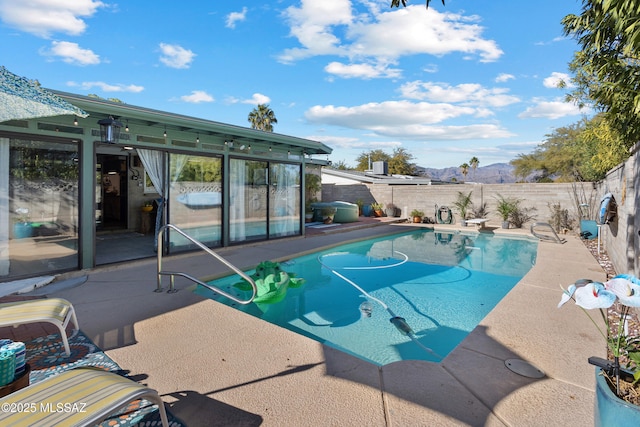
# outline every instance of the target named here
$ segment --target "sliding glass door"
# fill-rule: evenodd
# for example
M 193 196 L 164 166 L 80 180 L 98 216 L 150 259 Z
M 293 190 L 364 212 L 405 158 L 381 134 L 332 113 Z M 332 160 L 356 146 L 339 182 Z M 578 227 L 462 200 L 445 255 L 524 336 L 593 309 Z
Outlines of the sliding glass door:
M 230 242 L 234 243 L 255 240 L 263 240 L 267 238 L 267 224 L 268 202 L 267 198 L 268 182 L 268 162 L 240 159 L 230 159 L 229 181 L 229 230 Z
M 79 148 L 77 143 L 55 140 L 35 139 L 16 139 L 0 137 L 0 278 L 30 276 L 78 267 L 79 165 Z
M 169 157 L 169 175 L 170 179 L 169 196 L 169 216 L 171 223 L 179 227 L 190 236 L 210 247 L 221 245 L 222 209 L 222 160 L 218 157 L 210 157 L 171 153 Z M 196 246 L 183 237 L 176 233 L 170 233 L 172 250 L 192 249 Z

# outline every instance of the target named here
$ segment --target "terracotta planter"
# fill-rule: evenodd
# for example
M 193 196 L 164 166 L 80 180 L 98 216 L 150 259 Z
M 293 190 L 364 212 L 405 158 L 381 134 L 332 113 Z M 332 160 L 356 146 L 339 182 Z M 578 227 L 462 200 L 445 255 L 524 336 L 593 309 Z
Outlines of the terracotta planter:
M 383 215 L 383 211 L 381 210 L 374 210 L 374 216 L 377 217 L 382 217 Z
M 412 220 L 413 220 L 413 223 L 420 223 L 422 222 L 422 218 L 418 216 L 414 216 Z
M 618 426 L 636 426 L 640 425 L 640 407 L 629 403 L 617 397 L 607 383 L 607 381 L 600 369 L 596 369 L 596 392 L 595 397 L 594 420 L 595 427 Z

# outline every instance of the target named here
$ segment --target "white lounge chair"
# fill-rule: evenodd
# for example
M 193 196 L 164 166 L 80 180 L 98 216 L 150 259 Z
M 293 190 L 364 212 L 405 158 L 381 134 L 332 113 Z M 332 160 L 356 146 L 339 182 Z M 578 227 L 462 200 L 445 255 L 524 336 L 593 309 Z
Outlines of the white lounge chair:
M 70 302 L 61 298 L 44 298 L 38 299 L 14 302 L 0 304 L 0 327 L 7 326 L 12 326 L 16 327 L 20 325 L 43 322 L 51 323 L 59 329 L 67 356 L 71 355 L 66 332 L 66 327 L 72 319 L 75 329 L 79 329 L 78 323 L 74 308 Z
M 168 421 L 164 404 L 156 391 L 117 374 L 92 367 L 82 367 L 63 372 L 10 394 L 0 400 L 0 425 L 5 426 L 93 426 L 103 421 L 133 401 L 143 398 L 157 405 L 163 426 L 168 427 Z

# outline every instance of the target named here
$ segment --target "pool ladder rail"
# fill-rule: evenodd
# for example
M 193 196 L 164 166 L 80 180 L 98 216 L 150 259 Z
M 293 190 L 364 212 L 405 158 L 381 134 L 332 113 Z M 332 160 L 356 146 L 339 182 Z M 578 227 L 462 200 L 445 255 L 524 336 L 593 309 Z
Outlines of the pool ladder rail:
M 553 228 L 549 223 L 543 222 L 536 222 L 531 225 L 530 230 L 531 234 L 541 240 L 554 242 L 562 244 L 566 242 L 566 240 L 559 237 Z M 540 232 L 535 230 L 537 228 L 542 228 L 545 233 Z
M 174 293 L 178 291 L 175 288 L 175 276 L 183 277 L 229 299 L 237 303 L 244 305 L 250 304 L 256 296 L 257 292 L 256 284 L 252 278 L 237 267 L 221 256 L 213 251 L 202 243 L 190 236 L 173 224 L 167 224 L 160 228 L 158 235 L 157 262 L 157 287 L 154 292 L 162 292 L 162 276 L 166 275 L 170 276 L 170 284 L 167 293 Z M 162 270 L 162 264 L 164 253 L 164 240 L 163 235 L 166 229 L 173 230 L 197 246 L 202 250 L 235 272 L 248 282 L 252 288 L 252 294 L 250 298 L 246 300 L 238 298 L 217 287 L 202 281 L 184 272 L 166 271 Z

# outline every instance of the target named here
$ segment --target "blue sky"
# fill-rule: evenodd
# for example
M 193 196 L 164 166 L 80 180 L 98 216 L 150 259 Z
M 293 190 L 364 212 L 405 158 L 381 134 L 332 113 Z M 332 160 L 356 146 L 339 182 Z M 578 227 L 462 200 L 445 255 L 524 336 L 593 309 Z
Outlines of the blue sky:
M 258 103 L 268 103 L 278 119 L 274 132 L 321 141 L 333 149 L 330 160 L 354 166 L 357 155 L 377 148 L 389 153 L 401 146 L 414 156 L 414 162 L 425 167 L 459 166 L 475 155 L 483 166 L 513 160 L 517 155 L 531 152 L 553 129 L 578 122 L 587 112 L 564 102 L 565 90 L 556 87 L 558 79 L 566 79 L 576 42 L 562 36 L 561 19 L 567 14 L 580 12 L 581 2 L 549 0 L 531 2 L 508 0 L 446 0 L 446 6 L 435 0 L 427 11 L 423 0 L 410 0 L 407 8 L 389 9 L 390 0 L 358 0 L 194 1 L 169 2 L 142 0 L 119 3 L 91 0 L 0 0 L 0 65 L 21 76 L 39 80 L 44 87 L 80 94 L 95 94 L 139 106 L 248 127 L 247 115 Z

